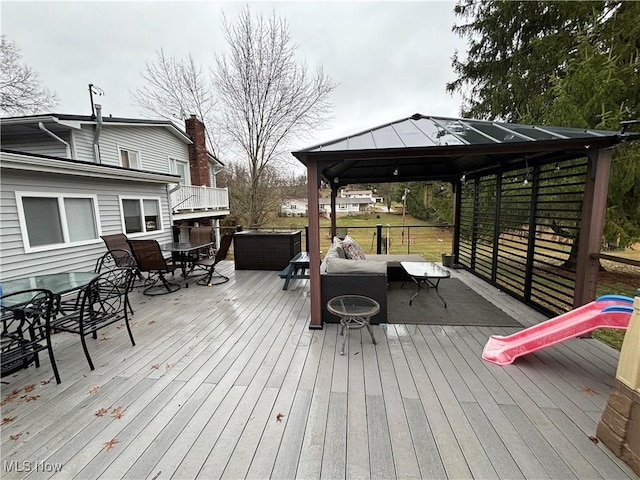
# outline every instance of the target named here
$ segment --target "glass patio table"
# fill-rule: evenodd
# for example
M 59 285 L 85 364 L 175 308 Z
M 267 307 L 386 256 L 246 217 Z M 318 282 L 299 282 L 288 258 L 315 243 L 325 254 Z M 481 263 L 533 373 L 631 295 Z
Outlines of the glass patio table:
M 417 285 L 418 289 L 411 299 L 408 305 L 412 305 L 413 300 L 419 295 L 421 288 L 421 284 L 423 283 L 429 288 L 434 288 L 438 297 L 440 298 L 444 305 L 444 308 L 448 308 L 446 302 L 440 295 L 438 291 L 439 282 L 442 279 L 450 278 L 450 272 L 434 262 L 401 262 L 402 267 L 413 282 Z
M 34 275 L 2 281 L 2 289 L 3 295 L 31 289 L 43 289 L 51 291 L 56 298 L 57 308 L 60 304 L 60 296 L 80 290 L 87 286 L 90 282 L 99 275 L 94 272 L 63 272 L 61 273 Z M 20 296 L 12 297 L 12 303 L 17 304 L 20 300 Z
M 188 275 L 193 269 L 193 261 L 194 255 L 200 250 L 211 246 L 215 244 L 214 240 L 209 242 L 175 242 L 160 244 L 161 251 L 170 252 L 177 257 L 181 267 L 182 276 L 185 281 L 185 287 L 188 288 Z
M 341 331 L 341 335 L 344 335 L 340 354 L 343 355 L 348 334 L 350 329 L 354 329 L 367 328 L 371 337 L 373 344 L 377 344 L 370 322 L 370 318 L 380 312 L 380 305 L 373 299 L 365 296 L 357 295 L 342 295 L 330 299 L 327 304 L 327 310 L 331 313 L 340 317 Z

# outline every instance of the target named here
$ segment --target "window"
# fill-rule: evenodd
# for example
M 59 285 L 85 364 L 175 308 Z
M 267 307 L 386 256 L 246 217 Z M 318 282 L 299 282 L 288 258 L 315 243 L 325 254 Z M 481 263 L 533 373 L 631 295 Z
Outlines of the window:
M 139 152 L 131 149 L 119 148 L 121 166 L 125 168 L 140 169 Z
M 162 223 L 160 213 L 160 203 L 159 199 L 139 198 L 121 198 L 122 213 L 125 233 L 129 234 L 149 232 L 162 230 Z
M 173 158 L 169 158 L 170 166 L 170 172 L 173 174 L 180 175 L 182 179 L 181 181 L 182 185 L 190 185 L 190 173 L 189 162 L 180 160 Z
M 16 198 L 20 222 L 26 251 L 49 248 L 54 245 L 64 245 L 90 242 L 99 238 L 100 233 L 97 205 L 97 197 L 93 195 L 58 194 L 48 193 L 16 192 Z

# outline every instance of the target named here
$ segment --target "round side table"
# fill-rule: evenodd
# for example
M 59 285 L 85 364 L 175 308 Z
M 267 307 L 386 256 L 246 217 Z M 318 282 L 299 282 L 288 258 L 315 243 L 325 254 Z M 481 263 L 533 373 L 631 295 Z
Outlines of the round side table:
M 371 336 L 373 344 L 377 344 L 370 323 L 370 318 L 380 311 L 380 305 L 374 300 L 368 297 L 356 295 L 343 295 L 332 298 L 328 301 L 327 306 L 328 311 L 336 316 L 340 317 L 341 333 L 344 337 L 341 352 L 343 356 L 349 329 L 358 329 L 366 327 Z

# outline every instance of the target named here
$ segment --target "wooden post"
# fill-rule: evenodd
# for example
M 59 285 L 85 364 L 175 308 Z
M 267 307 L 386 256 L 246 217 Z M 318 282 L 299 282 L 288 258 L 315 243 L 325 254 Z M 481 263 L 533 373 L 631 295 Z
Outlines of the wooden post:
M 587 152 L 588 164 L 585 181 L 585 189 L 583 202 L 581 228 L 579 233 L 575 288 L 573 308 L 581 306 L 595 299 L 599 262 L 598 255 L 600 251 L 602 235 L 604 230 L 608 185 L 610 175 L 612 150 L 608 149 Z
M 462 183 L 458 181 L 452 184 L 454 197 L 453 212 L 454 229 L 452 237 L 452 242 L 451 251 L 454 256 L 454 263 L 458 264 L 459 260 L 460 234 L 461 207 Z
M 336 235 L 336 219 L 337 215 L 336 206 L 336 200 L 338 187 L 333 183 L 331 184 L 330 205 L 331 210 L 330 221 L 330 238 L 333 239 Z
M 322 316 L 320 270 L 320 234 L 319 221 L 320 217 L 319 212 L 319 167 L 315 160 L 309 159 L 307 165 L 308 205 L 308 215 L 309 229 L 308 246 L 310 265 L 310 296 L 311 310 L 310 329 L 323 329 Z

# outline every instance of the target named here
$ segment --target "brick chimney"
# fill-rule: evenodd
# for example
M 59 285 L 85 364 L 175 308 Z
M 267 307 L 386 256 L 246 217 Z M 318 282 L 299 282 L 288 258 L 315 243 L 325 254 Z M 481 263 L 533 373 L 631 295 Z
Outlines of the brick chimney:
M 188 146 L 191 181 L 192 185 L 197 186 L 210 186 L 209 179 L 209 171 L 206 147 L 206 143 L 205 126 L 195 115 L 191 115 L 185 122 L 186 132 L 193 142 L 193 144 Z

